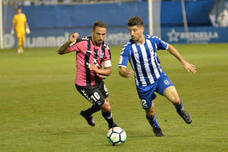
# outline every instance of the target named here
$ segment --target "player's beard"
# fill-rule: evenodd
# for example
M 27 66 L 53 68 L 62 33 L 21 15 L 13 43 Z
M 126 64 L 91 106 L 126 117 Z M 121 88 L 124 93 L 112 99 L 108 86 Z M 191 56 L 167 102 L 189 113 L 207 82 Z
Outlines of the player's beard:
M 132 40 L 135 42 L 138 42 L 139 40 L 139 38 L 134 36 L 132 36 Z
M 96 45 L 100 46 L 104 41 L 102 40 L 98 40 L 97 42 L 96 40 Z

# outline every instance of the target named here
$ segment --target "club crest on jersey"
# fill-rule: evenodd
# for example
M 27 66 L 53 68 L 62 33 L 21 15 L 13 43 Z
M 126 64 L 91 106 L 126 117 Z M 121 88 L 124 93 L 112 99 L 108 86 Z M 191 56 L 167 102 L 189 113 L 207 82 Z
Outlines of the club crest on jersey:
M 170 82 L 168 80 L 164 80 L 164 83 L 165 85 L 169 85 Z
M 101 52 L 100 57 L 102 60 L 104 58 L 104 54 L 105 53 Z

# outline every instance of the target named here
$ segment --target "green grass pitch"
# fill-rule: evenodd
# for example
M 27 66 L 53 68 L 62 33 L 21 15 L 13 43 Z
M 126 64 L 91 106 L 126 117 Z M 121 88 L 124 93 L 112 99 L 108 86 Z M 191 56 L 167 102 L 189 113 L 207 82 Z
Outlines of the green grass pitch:
M 133 77 L 129 79 L 121 78 L 118 74 L 118 68 L 117 66 L 120 52 L 123 47 L 111 46 L 113 70 L 112 75 L 105 80 L 107 86 L 110 94 L 110 100 L 114 119 L 120 127 L 126 130 L 128 136 L 125 144 L 118 146 L 111 146 L 106 139 L 107 125 L 100 112 L 93 114 L 97 125 L 93 127 L 88 126 L 86 122 L 79 114 L 80 110 L 87 108 L 91 105 L 76 91 L 74 86 L 75 68 L 75 54 L 73 53 L 61 56 L 56 53 L 57 48 L 45 48 L 25 49 L 25 54 L 17 54 L 16 49 L 12 49 L 0 50 L 0 152 L 194 152 L 228 152 L 228 146 L 228 48 L 228 44 L 195 44 L 193 45 L 174 45 L 179 50 L 186 60 L 196 65 L 198 72 L 193 74 L 186 72 L 180 63 L 166 51 L 160 51 L 158 55 L 162 64 L 163 69 L 167 74 L 176 87 L 184 103 L 185 108 L 191 115 L 193 119 L 193 123 L 188 125 L 176 114 L 175 109 L 164 97 L 158 96 L 155 101 L 157 119 L 166 137 L 159 138 L 154 136 L 151 128 L 145 118 L 145 114 L 141 107 L 136 91 Z

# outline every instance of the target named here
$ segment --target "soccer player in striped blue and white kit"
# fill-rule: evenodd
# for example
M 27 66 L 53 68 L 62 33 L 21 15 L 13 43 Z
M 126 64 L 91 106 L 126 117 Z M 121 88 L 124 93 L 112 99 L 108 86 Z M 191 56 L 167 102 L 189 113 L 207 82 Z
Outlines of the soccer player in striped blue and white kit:
M 160 62 L 157 55 L 157 50 L 166 50 L 178 59 L 183 65 L 185 69 L 189 72 L 195 73 L 196 71 L 195 66 L 187 62 L 175 48 L 171 45 L 163 41 L 157 37 L 144 34 L 144 24 L 142 19 L 137 16 L 132 16 L 128 21 L 128 27 L 131 38 L 129 42 L 125 45 L 122 51 L 120 56 L 119 67 L 119 74 L 122 76 L 127 78 L 133 75 L 135 76 L 135 81 L 138 94 L 141 101 L 142 106 L 146 113 L 146 117 L 153 129 L 155 136 L 164 136 L 160 127 L 156 120 L 154 107 L 154 102 L 152 102 L 156 97 L 155 92 L 166 97 L 170 101 L 174 104 L 177 112 L 183 119 L 189 125 L 192 121 L 191 116 L 184 110 L 183 103 L 180 98 L 175 87 L 174 86 L 160 66 Z M 127 70 L 128 60 L 131 65 L 133 70 Z

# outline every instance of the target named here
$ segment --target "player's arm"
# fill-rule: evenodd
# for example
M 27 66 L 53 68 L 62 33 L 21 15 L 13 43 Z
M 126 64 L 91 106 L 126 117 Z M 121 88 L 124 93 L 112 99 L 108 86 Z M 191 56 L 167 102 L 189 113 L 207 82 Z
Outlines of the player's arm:
M 119 75 L 123 77 L 127 78 L 131 77 L 134 73 L 134 71 L 130 70 L 129 72 L 126 67 L 120 66 L 119 67 Z
M 97 75 L 98 74 L 106 76 L 110 76 L 112 72 L 112 67 L 111 60 L 108 60 L 104 62 L 104 69 L 100 69 L 95 65 L 97 64 L 90 64 L 89 66 L 90 70 L 94 71 Z
M 26 15 L 24 13 L 24 24 L 25 30 L 27 34 L 30 34 L 30 29 L 28 24 Z
M 112 72 L 112 68 L 111 67 L 107 67 L 103 69 L 99 69 L 95 64 L 90 64 L 89 66 L 90 70 L 96 72 L 94 73 L 106 76 L 110 76 Z
M 30 29 L 26 20 L 25 25 L 25 29 L 27 34 L 30 34 Z
M 29 27 L 26 19 L 24 24 L 25 28 L 26 29 Z
M 168 49 L 167 49 L 169 53 L 170 53 L 180 61 L 183 65 L 185 69 L 189 72 L 195 73 L 196 72 L 196 68 L 195 65 L 191 64 L 184 59 L 175 47 L 170 44 L 168 44 Z
M 128 60 L 129 62 L 129 55 L 130 57 L 129 53 L 130 51 L 129 47 L 125 46 L 120 55 L 119 62 L 118 67 L 119 65 L 119 75 L 123 77 L 127 78 L 131 77 L 134 73 L 135 72 L 131 70 L 127 70 Z
M 16 23 L 12 22 L 11 30 L 14 30 L 15 28 L 15 24 Z
M 12 25 L 10 31 L 11 34 L 14 34 L 15 24 L 15 16 L 12 21 Z
M 76 31 L 76 33 L 73 33 L 70 37 L 68 41 L 66 42 L 61 46 L 60 47 L 57 52 L 59 52 L 57 53 L 61 55 L 71 52 L 69 49 L 70 44 L 76 42 L 77 39 L 79 35 Z
M 58 52 L 57 50 L 58 54 L 62 55 L 70 52 L 68 49 L 70 44 L 71 44 L 71 41 L 69 40 L 63 44 L 58 50 Z

